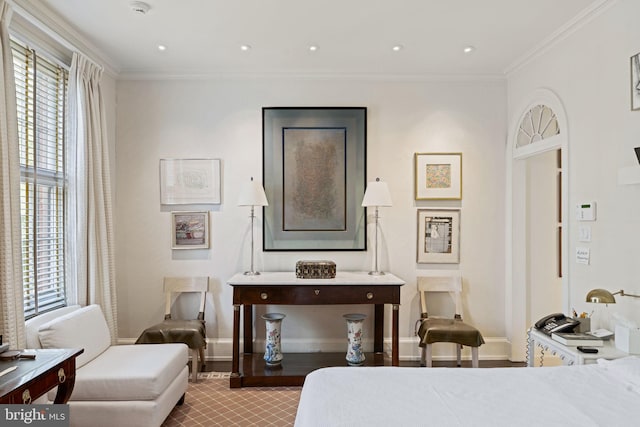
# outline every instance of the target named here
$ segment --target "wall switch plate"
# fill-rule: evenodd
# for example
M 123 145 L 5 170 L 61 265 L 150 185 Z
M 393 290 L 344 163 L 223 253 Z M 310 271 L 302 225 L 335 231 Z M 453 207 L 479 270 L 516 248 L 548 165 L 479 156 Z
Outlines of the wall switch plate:
M 576 219 L 579 221 L 596 221 L 596 202 L 583 202 L 576 205 Z
M 586 225 L 580 225 L 579 228 L 579 241 L 582 242 L 590 242 L 591 240 L 591 227 Z
M 589 248 L 581 247 L 577 247 L 576 250 L 576 263 L 585 265 L 589 265 L 590 263 L 590 250 Z

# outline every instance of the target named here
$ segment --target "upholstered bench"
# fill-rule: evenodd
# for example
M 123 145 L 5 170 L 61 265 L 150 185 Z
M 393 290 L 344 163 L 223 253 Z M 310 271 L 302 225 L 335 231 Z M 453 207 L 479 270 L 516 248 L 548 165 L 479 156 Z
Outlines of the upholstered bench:
M 85 307 L 73 306 L 42 315 L 27 321 L 27 347 L 32 348 L 84 348 L 84 353 L 77 358 L 77 370 L 74 390 L 69 401 L 71 426 L 160 426 L 177 403 L 182 403 L 188 384 L 188 347 L 183 344 L 129 345 L 112 346 L 108 328 L 100 307 L 95 304 Z M 55 395 L 54 390 L 48 394 L 48 400 L 52 401 Z

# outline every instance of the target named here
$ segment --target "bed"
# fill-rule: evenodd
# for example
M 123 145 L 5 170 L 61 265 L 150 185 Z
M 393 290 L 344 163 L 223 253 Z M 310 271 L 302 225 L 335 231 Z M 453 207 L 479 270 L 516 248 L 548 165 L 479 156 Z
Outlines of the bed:
M 640 425 L 640 358 L 631 356 L 611 361 L 599 359 L 597 364 L 540 368 L 490 368 L 476 369 L 454 368 L 362 367 L 336 367 L 320 369 L 309 374 L 306 378 L 302 391 L 295 422 L 295 427 L 324 426 L 504 426 L 581 426 L 625 426 Z

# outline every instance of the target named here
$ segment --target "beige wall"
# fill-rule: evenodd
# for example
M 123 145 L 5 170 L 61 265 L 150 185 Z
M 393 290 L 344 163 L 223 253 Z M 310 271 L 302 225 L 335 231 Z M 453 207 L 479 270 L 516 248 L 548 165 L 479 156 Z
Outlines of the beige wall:
M 557 151 L 553 150 L 530 157 L 525 160 L 527 169 L 527 209 L 528 270 L 527 274 L 529 286 L 528 299 L 528 326 L 543 316 L 555 312 L 562 312 L 562 284 L 558 274 L 558 186 Z
M 640 51 L 640 27 L 637 23 L 637 17 L 640 12 L 640 3 L 633 0 L 622 0 L 615 3 L 584 26 L 572 32 L 543 53 L 508 76 L 508 105 L 513 106 L 523 104 L 537 88 L 545 88 L 554 92 L 562 102 L 567 115 L 569 155 L 569 210 L 568 214 L 569 240 L 569 269 L 566 273 L 569 278 L 569 304 L 579 312 L 595 310 L 593 326 L 613 328 L 613 314 L 618 313 L 640 322 L 640 300 L 618 297 L 618 304 L 607 307 L 585 303 L 586 292 L 594 288 L 619 289 L 640 294 L 637 263 L 640 258 L 640 247 L 637 242 L 640 231 L 640 185 L 618 185 L 617 176 L 619 168 L 638 165 L 632 148 L 640 145 L 640 111 L 630 111 L 630 57 Z M 575 204 L 590 201 L 597 202 L 597 222 L 582 223 L 575 220 Z M 576 264 L 575 259 L 575 247 L 589 247 L 591 252 L 591 265 Z M 578 241 L 578 230 L 581 223 L 592 227 L 592 241 L 587 243 Z M 509 112 L 509 124 L 517 119 L 521 112 L 511 108 Z
M 504 167 L 502 163 L 506 134 L 505 89 L 503 81 L 447 81 L 385 80 L 366 78 L 324 79 L 274 77 L 262 78 L 118 81 L 117 103 L 116 175 L 117 179 L 116 218 L 116 244 L 120 339 L 134 339 L 145 327 L 162 318 L 162 277 L 169 275 L 209 275 L 215 284 L 207 306 L 208 333 L 215 357 L 229 357 L 232 322 L 232 293 L 225 280 L 248 267 L 248 208 L 235 206 L 239 187 L 251 176 L 262 177 L 261 107 L 266 106 L 364 106 L 368 108 L 367 179 L 379 177 L 388 182 L 395 206 L 381 209 L 382 245 L 381 268 L 402 277 L 408 283 L 402 288 L 400 320 L 401 358 L 418 356 L 412 329 L 419 312 L 414 280 L 420 270 L 447 266 L 416 264 L 416 209 L 423 207 L 461 207 L 461 262 L 459 266 L 465 278 L 466 318 L 477 325 L 490 342 L 483 353 L 504 356 Z M 222 158 L 223 204 L 211 208 L 211 250 L 174 251 L 170 250 L 170 213 L 160 207 L 158 172 L 159 158 Z M 291 351 L 344 350 L 344 327 L 341 315 L 355 309 L 342 306 L 276 308 L 288 315 L 283 326 L 283 344 Z M 414 197 L 413 156 L 415 152 L 463 152 L 463 200 L 459 202 L 415 202 Z M 332 259 L 341 270 L 371 270 L 372 249 L 367 252 L 291 253 L 258 253 L 256 263 L 263 271 L 293 270 L 297 259 Z
M 414 277 L 423 269 L 444 267 L 415 264 L 416 209 L 423 207 L 461 207 L 462 213 L 461 269 L 465 278 L 466 318 L 479 326 L 488 342 L 481 350 L 481 358 L 507 354 L 505 334 L 509 324 L 505 322 L 504 237 L 505 140 L 507 129 L 523 112 L 517 110 L 537 88 L 548 88 L 559 97 L 567 114 L 569 146 L 569 257 L 573 258 L 577 245 L 591 248 L 591 266 L 569 263 L 569 304 L 580 312 L 595 309 L 593 325 L 614 328 L 613 315 L 617 313 L 640 321 L 639 299 L 619 298 L 616 306 L 594 307 L 583 302 L 587 290 L 598 287 L 640 294 L 636 265 L 640 252 L 636 241 L 640 231 L 640 185 L 622 186 L 617 184 L 618 169 L 637 164 L 632 149 L 640 144 L 640 112 L 629 112 L 629 57 L 640 51 L 639 3 L 635 0 L 618 0 L 584 24 L 572 28 L 522 66 L 509 72 L 505 82 L 480 79 L 475 81 L 359 78 L 289 78 L 285 77 L 118 80 L 113 74 L 105 75 L 105 93 L 114 195 L 120 340 L 133 340 L 143 328 L 162 318 L 162 277 L 166 275 L 206 274 L 213 278 L 214 288 L 206 307 L 211 356 L 229 358 L 232 319 L 231 292 L 224 281 L 248 265 L 248 212 L 234 203 L 239 186 L 251 175 L 261 176 L 261 106 L 368 106 L 368 180 L 379 176 L 389 182 L 395 206 L 382 210 L 382 266 L 408 281 L 402 292 L 401 323 L 401 357 L 406 358 L 418 355 L 411 329 L 418 312 Z M 204 251 L 170 251 L 169 212 L 159 205 L 158 160 L 164 157 L 216 157 L 223 161 L 223 204 L 211 208 L 212 249 Z M 414 152 L 462 151 L 463 155 L 463 200 L 459 202 L 414 202 L 412 157 Z M 299 350 L 341 349 L 344 343 L 342 313 L 353 310 L 348 307 L 277 308 L 287 313 L 284 343 Z M 258 253 L 258 266 L 264 270 L 291 270 L 298 259 L 327 258 L 335 260 L 339 269 L 371 269 L 372 252 L 362 253 Z M 573 219 L 573 205 L 585 201 L 598 202 L 598 220 L 592 225 L 592 241 L 586 244 L 577 241 L 579 223 Z M 82 42 L 63 34 L 86 51 Z
M 212 276 L 214 287 L 206 308 L 211 357 L 229 358 L 232 314 L 231 291 L 224 281 L 248 266 L 248 211 L 235 205 L 237 190 L 249 175 L 261 176 L 261 106 L 368 106 L 368 180 L 380 176 L 390 184 L 395 206 L 382 210 L 382 266 L 408 281 L 402 292 L 401 323 L 401 358 L 417 356 L 412 326 L 418 312 L 414 278 L 422 269 L 451 267 L 415 264 L 416 209 L 426 207 L 460 207 L 462 214 L 461 269 L 465 278 L 466 318 L 480 327 L 488 342 L 480 356 L 490 358 L 507 355 L 504 269 L 505 171 L 504 160 L 506 131 L 522 112 L 516 110 L 539 88 L 550 89 L 559 97 L 567 114 L 569 146 L 568 226 L 569 232 L 569 305 L 586 312 L 595 309 L 593 326 L 613 328 L 615 313 L 640 321 L 639 301 L 620 297 L 616 306 L 594 307 L 583 302 L 587 290 L 597 287 L 640 293 L 635 265 L 640 257 L 636 236 L 640 235 L 640 185 L 618 186 L 617 170 L 636 164 L 632 149 L 640 143 L 640 112 L 629 112 L 629 57 L 640 51 L 640 27 L 636 24 L 640 6 L 635 0 L 618 0 L 585 23 L 572 28 L 501 81 L 480 79 L 474 81 L 419 79 L 272 77 L 117 80 L 113 75 L 105 75 L 105 100 L 113 171 L 120 340 L 133 340 L 144 327 L 162 318 L 162 276 L 194 273 Z M 223 204 L 211 208 L 211 250 L 170 251 L 169 211 L 159 205 L 158 160 L 165 157 L 213 157 L 223 159 Z M 288 314 L 283 342 L 296 351 L 341 349 L 344 341 L 342 315 L 353 307 L 277 307 Z M 413 198 L 413 153 L 459 151 L 463 153 L 463 200 L 459 202 L 416 202 Z M 343 270 L 369 270 L 372 262 L 371 248 L 367 253 L 258 253 L 257 264 L 261 270 L 292 270 L 297 259 L 330 258 Z M 598 220 L 592 224 L 592 242 L 577 242 L 579 222 L 573 219 L 573 206 L 582 201 L 598 202 Z M 591 248 L 591 264 L 587 266 L 572 262 L 578 245 Z

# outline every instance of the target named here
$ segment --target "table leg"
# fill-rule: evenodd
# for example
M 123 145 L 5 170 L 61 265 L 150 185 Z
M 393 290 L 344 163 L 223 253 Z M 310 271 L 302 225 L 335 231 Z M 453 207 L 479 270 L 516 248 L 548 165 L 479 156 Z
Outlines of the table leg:
M 375 304 L 374 313 L 374 353 L 383 353 L 384 351 L 384 304 Z
M 399 304 L 393 304 L 392 311 L 392 366 L 399 366 Z
M 240 377 L 239 368 L 239 346 L 240 312 L 240 304 L 234 304 L 233 307 L 234 311 L 233 332 L 232 355 L 232 368 L 231 377 Z
M 245 304 L 243 310 L 243 317 L 244 339 L 243 337 L 244 345 L 244 353 L 249 354 L 253 353 L 253 306 L 250 304 Z
M 70 360 L 58 370 L 58 378 L 59 382 L 56 395 L 54 401 L 55 404 L 66 404 L 71 396 L 75 382 L 75 357 Z

